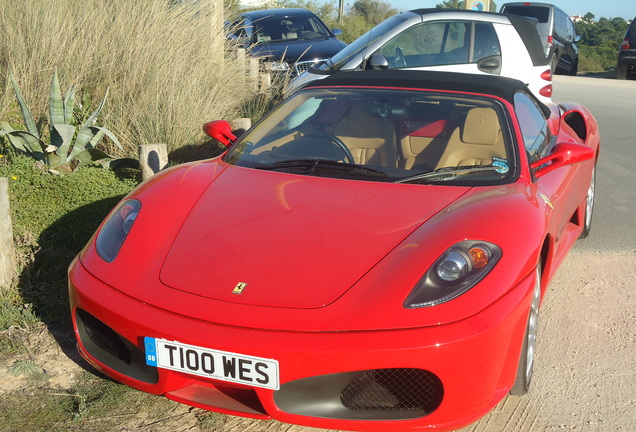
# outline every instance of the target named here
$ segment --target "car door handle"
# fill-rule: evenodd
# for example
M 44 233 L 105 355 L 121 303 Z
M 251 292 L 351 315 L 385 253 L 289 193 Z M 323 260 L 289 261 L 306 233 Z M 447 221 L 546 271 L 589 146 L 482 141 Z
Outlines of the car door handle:
M 490 56 L 492 57 L 487 57 L 479 61 L 478 61 L 477 65 L 479 69 L 485 72 L 493 73 L 497 73 L 501 67 L 501 59 L 497 56 Z

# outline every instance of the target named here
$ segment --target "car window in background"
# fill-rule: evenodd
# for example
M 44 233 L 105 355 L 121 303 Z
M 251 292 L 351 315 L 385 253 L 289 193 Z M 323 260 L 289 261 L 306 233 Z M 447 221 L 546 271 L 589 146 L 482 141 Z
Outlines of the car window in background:
M 568 19 L 567 15 L 559 10 L 555 10 L 555 29 L 557 36 L 562 40 L 566 41 L 572 39 L 569 29 L 568 24 L 569 19 Z
M 547 23 L 549 18 L 549 10 L 547 7 L 529 6 L 507 6 L 505 9 L 505 13 L 521 16 L 531 17 L 537 19 L 539 23 Z
M 389 68 L 419 67 L 436 65 L 474 63 L 488 56 L 501 54 L 500 45 L 491 23 L 463 21 L 438 21 L 425 23 L 410 28 L 399 34 L 382 47 L 380 51 L 389 61 Z M 474 23 L 475 32 L 472 56 L 470 51 L 471 41 L 471 27 Z
M 470 35 L 470 22 L 445 21 L 426 23 L 412 27 L 399 34 L 383 46 L 380 51 L 389 61 L 390 67 L 414 67 L 444 64 L 468 63 L 468 50 Z
M 501 51 L 500 44 L 495 31 L 491 23 L 476 22 L 475 27 L 474 52 L 473 55 L 472 62 L 477 62 L 486 57 L 496 55 L 501 55 Z
M 331 68 L 337 70 L 354 57 L 366 49 L 371 44 L 388 32 L 402 23 L 407 19 L 401 14 L 389 18 L 377 26 L 373 28 L 365 34 L 357 39 L 332 57 L 332 65 L 323 65 L 318 68 L 325 70 Z
M 545 115 L 534 100 L 526 94 L 522 93 L 517 93 L 514 98 L 515 108 L 519 122 L 519 124 L 523 137 L 524 145 L 528 153 L 530 163 L 542 158 L 546 153 L 548 149 L 551 135 L 545 119 Z

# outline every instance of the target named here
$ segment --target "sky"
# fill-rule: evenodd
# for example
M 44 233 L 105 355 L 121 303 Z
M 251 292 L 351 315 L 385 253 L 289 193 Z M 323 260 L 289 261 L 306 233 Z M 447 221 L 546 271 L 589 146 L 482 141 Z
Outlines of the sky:
M 596 20 L 603 17 L 608 18 L 622 17 L 626 20 L 632 20 L 636 15 L 636 1 L 632 0 L 544 0 L 545 3 L 551 3 L 557 6 L 566 12 L 569 16 L 578 15 L 582 16 L 589 12 L 595 15 Z M 419 8 L 423 8 L 434 7 L 444 1 L 442 0 L 384 0 L 393 7 L 401 11 Z M 495 1 L 498 8 L 503 4 L 507 2 L 506 0 Z

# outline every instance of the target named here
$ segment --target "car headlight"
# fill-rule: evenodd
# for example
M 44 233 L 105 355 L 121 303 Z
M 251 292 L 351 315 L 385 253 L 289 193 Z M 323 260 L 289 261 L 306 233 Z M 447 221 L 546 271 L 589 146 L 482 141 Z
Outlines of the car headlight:
M 96 249 L 99 256 L 107 262 L 112 262 L 118 254 L 122 246 L 136 219 L 141 207 L 140 201 L 133 199 L 129 199 L 121 202 L 120 204 L 107 220 L 104 224 L 96 239 Z
M 271 71 L 278 72 L 285 72 L 289 70 L 290 69 L 290 65 L 288 63 L 284 62 L 269 62 L 269 68 Z
M 497 246 L 489 242 L 466 240 L 454 245 L 443 254 L 424 275 L 416 285 L 404 303 L 405 308 L 416 308 L 434 306 L 456 298 L 474 286 L 488 274 L 502 256 L 501 249 Z

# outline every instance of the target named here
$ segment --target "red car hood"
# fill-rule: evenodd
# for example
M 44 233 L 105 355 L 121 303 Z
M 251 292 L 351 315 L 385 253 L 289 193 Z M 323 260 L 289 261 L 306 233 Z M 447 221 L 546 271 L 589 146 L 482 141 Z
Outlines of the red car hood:
M 465 193 L 468 188 L 401 185 L 312 177 L 234 167 L 229 167 L 208 189 L 194 207 L 179 232 L 161 269 L 161 281 L 172 288 L 207 298 L 236 303 L 289 308 L 318 308 L 331 303 L 341 296 L 392 249 L 426 220 Z

